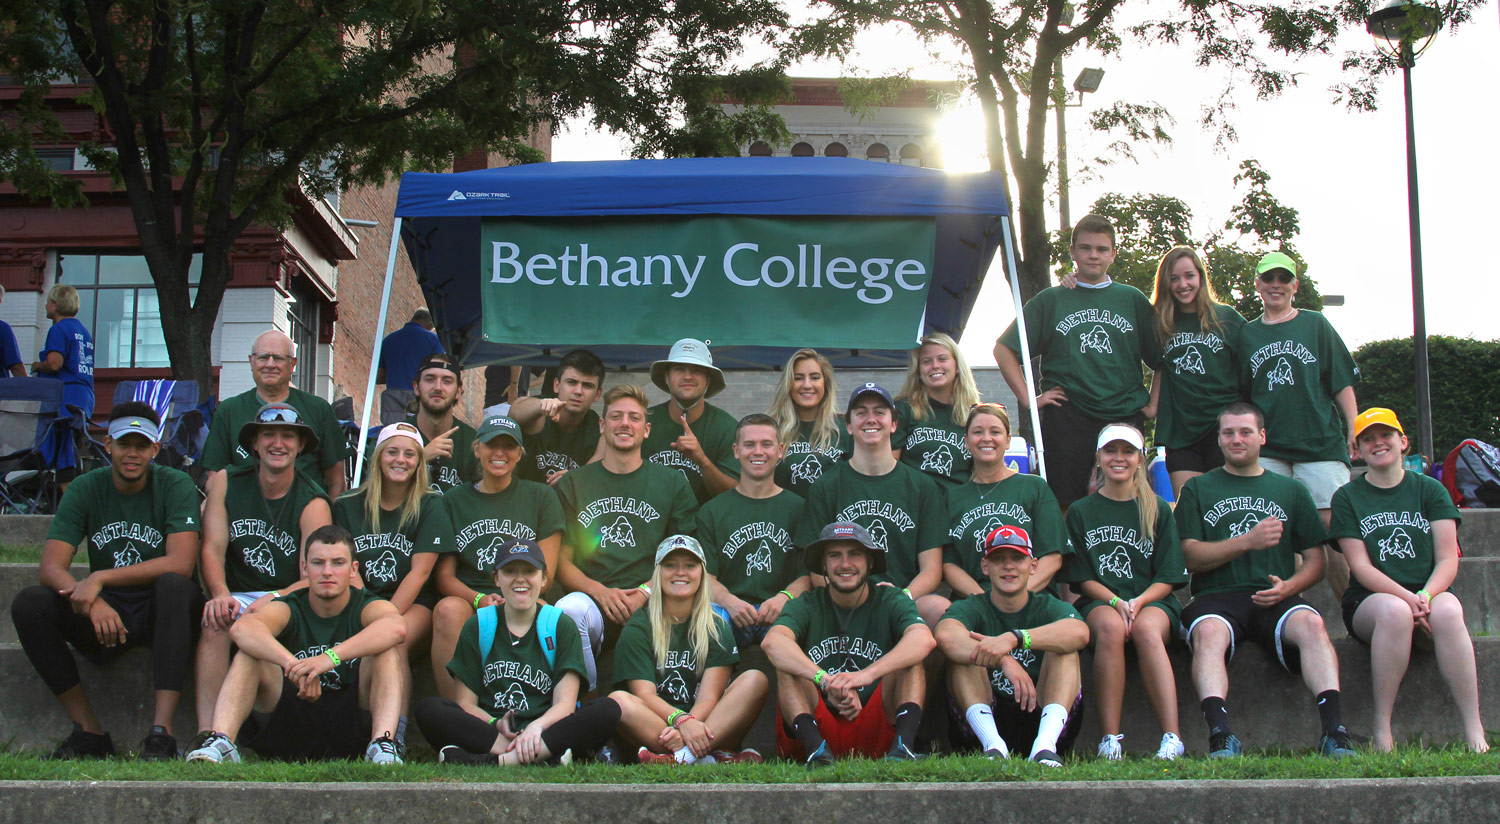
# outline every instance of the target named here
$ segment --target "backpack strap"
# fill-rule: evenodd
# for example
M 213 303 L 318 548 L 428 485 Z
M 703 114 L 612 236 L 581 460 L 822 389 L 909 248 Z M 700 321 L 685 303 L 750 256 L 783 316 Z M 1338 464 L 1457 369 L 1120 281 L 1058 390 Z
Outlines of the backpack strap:
M 494 643 L 498 620 L 498 607 L 493 605 L 481 609 L 477 611 L 480 654 L 481 665 L 487 660 Z
M 559 618 L 563 611 L 557 606 L 547 604 L 540 607 L 536 625 L 539 640 L 542 646 L 548 665 L 550 670 L 555 666 L 557 626 Z

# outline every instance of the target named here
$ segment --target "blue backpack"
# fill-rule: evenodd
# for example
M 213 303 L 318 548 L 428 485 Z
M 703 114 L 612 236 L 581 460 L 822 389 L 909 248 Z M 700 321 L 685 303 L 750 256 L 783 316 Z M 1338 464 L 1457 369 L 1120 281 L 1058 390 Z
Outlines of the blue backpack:
M 536 620 L 536 628 L 549 668 L 553 667 L 555 662 L 557 625 L 563 610 L 553 605 L 541 605 Z M 499 620 L 499 612 L 501 607 L 493 605 L 482 609 L 477 612 L 481 663 L 486 661 L 493 646 Z

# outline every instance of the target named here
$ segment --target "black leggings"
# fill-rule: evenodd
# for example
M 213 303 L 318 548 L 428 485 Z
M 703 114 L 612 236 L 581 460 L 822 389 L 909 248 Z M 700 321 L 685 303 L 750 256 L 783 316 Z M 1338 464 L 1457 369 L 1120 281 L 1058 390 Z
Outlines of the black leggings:
M 77 664 L 67 648 L 69 643 L 85 654 L 95 658 L 108 658 L 136 645 L 152 648 L 154 690 L 181 691 L 193 656 L 195 634 L 201 619 L 204 597 L 194 581 L 175 573 L 164 573 L 150 587 L 139 590 L 102 590 L 99 597 L 116 610 L 127 633 L 124 645 L 107 649 L 99 643 L 89 616 L 74 614 L 67 598 L 44 586 L 32 586 L 18 593 L 10 610 L 18 638 L 33 666 L 54 694 L 61 694 L 80 683 Z
M 495 727 L 470 714 L 454 701 L 437 697 L 428 697 L 418 704 L 414 714 L 422 733 L 434 749 L 455 745 L 466 751 L 474 753 L 489 753 L 499 734 Z M 559 720 L 541 733 L 542 741 L 555 758 L 570 748 L 577 754 L 597 752 L 616 731 L 621 719 L 621 709 L 614 700 L 604 696 L 584 702 L 571 714 Z

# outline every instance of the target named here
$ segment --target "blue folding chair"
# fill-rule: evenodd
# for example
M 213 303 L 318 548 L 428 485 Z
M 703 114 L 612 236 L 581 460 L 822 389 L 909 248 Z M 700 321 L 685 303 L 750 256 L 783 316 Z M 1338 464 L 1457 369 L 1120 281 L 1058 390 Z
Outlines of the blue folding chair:
M 199 405 L 199 389 L 196 381 L 161 379 L 142 381 L 122 381 L 115 387 L 114 400 L 115 405 L 129 401 L 145 402 L 155 410 L 161 423 L 161 450 L 156 459 L 156 463 L 185 471 L 198 460 L 207 435 L 208 427 L 205 416 Z
M 0 509 L 10 514 L 47 514 L 55 511 L 60 494 L 58 471 L 48 456 L 60 434 L 66 432 L 77 452 L 76 459 L 80 469 L 86 469 L 85 459 L 108 465 L 107 455 L 100 444 L 88 437 L 82 411 L 72 407 L 63 415 L 63 382 L 46 378 L 26 377 L 0 379 L 0 454 Z

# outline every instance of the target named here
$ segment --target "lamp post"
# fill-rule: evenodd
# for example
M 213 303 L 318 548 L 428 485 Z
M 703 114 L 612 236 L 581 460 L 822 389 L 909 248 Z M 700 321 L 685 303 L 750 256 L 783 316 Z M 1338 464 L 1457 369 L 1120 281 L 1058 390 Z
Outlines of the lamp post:
M 1417 170 L 1412 99 L 1411 71 L 1416 59 L 1429 45 L 1441 24 L 1437 9 L 1407 0 L 1390 0 L 1367 18 L 1367 30 L 1380 48 L 1393 56 L 1402 70 L 1404 87 L 1410 251 L 1414 332 L 1415 391 L 1418 421 L 1418 447 L 1424 457 L 1435 461 L 1432 418 L 1421 249 Z
M 1104 75 L 1104 69 L 1086 68 L 1079 73 L 1073 84 L 1073 90 L 1079 94 L 1079 103 L 1067 103 L 1068 95 L 1060 95 L 1057 99 L 1056 134 L 1058 153 L 1060 230 L 1066 231 L 1072 227 L 1069 209 L 1068 174 L 1066 143 L 1066 128 L 1065 111 L 1068 106 L 1081 106 L 1083 94 L 1097 91 Z M 1060 92 L 1062 85 L 1062 61 L 1059 55 L 1054 64 L 1054 83 Z

